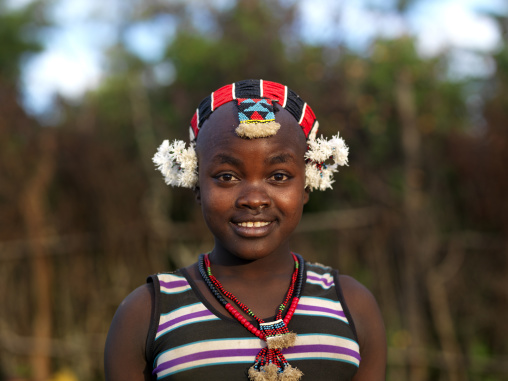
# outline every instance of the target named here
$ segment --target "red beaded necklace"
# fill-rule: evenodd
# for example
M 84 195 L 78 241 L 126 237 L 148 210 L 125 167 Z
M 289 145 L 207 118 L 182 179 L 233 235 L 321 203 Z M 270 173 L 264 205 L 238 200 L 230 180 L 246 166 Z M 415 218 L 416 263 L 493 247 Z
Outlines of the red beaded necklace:
M 279 305 L 275 322 L 266 322 L 257 316 L 243 303 L 235 296 L 224 288 L 218 279 L 213 276 L 209 259 L 209 254 L 202 254 L 198 263 L 200 273 L 212 293 L 231 315 L 253 334 L 266 342 L 267 346 L 260 351 L 256 357 L 254 365 L 249 370 L 249 377 L 252 381 L 271 380 L 299 380 L 303 373 L 296 368 L 291 367 L 280 350 L 293 346 L 296 339 L 296 334 L 288 330 L 287 326 L 297 307 L 301 291 L 304 267 L 302 258 L 292 253 L 295 265 L 290 285 L 283 302 Z M 259 325 L 259 329 L 246 319 L 225 297 L 229 299 L 248 315 L 255 319 Z M 282 316 L 291 300 L 291 304 L 284 318 Z

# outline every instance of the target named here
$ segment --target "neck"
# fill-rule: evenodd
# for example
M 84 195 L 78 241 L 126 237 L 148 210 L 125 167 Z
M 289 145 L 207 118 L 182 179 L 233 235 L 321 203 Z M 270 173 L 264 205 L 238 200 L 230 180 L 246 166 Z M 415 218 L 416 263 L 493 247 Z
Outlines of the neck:
M 246 259 L 231 253 L 223 249 L 218 245 L 216 245 L 210 254 L 210 261 L 213 267 L 214 274 L 218 278 L 231 277 L 243 279 L 245 281 L 260 281 L 269 278 L 274 278 L 280 276 L 285 277 L 290 276 L 294 268 L 294 262 L 291 252 L 288 248 L 258 259 Z

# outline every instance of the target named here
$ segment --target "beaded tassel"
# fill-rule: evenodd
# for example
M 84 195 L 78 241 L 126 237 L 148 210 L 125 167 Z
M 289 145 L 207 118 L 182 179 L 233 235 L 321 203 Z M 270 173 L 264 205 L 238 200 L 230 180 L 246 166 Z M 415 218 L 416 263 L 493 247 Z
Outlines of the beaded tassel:
M 298 369 L 291 366 L 287 361 L 279 349 L 272 349 L 265 347 L 260 351 L 256 357 L 255 364 L 249 369 L 248 373 L 250 381 L 298 381 L 304 374 Z
M 275 322 L 267 322 L 257 317 L 246 305 L 241 302 L 231 293 L 224 289 L 222 285 L 212 274 L 208 254 L 201 256 L 198 265 L 200 273 L 212 293 L 224 306 L 228 312 L 244 326 L 247 330 L 267 343 L 267 347 L 262 348 L 256 357 L 254 365 L 249 369 L 248 373 L 250 381 L 299 381 L 303 373 L 290 365 L 282 354 L 281 350 L 295 345 L 296 334 L 288 330 L 287 326 L 297 308 L 303 279 L 303 261 L 294 254 L 295 268 L 292 276 L 291 283 L 283 303 L 279 307 Z M 244 312 L 258 321 L 259 329 L 252 324 L 223 297 L 223 295 L 230 299 Z M 291 299 L 291 304 L 283 320 L 282 314 Z
M 279 319 L 274 322 L 264 323 L 260 323 L 260 329 L 265 335 L 268 348 L 273 349 L 281 349 L 288 348 L 294 346 L 296 340 L 296 336 L 293 332 L 289 332 L 288 328 L 282 319 Z

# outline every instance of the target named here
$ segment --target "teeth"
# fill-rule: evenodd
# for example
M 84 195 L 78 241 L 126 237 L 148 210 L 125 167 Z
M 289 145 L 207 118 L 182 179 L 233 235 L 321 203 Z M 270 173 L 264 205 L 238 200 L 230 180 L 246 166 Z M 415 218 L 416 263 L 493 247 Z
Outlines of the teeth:
M 266 226 L 271 223 L 269 222 L 259 222 L 261 221 L 252 222 L 248 221 L 250 222 L 244 222 L 238 223 L 239 226 L 244 227 L 261 227 Z

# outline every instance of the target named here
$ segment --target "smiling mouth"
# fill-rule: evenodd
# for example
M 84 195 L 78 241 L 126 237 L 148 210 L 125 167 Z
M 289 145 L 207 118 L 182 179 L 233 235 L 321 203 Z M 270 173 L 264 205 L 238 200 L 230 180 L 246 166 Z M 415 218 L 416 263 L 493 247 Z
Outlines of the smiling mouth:
M 235 224 L 241 227 L 245 227 L 249 228 L 254 227 L 263 227 L 268 225 L 272 222 L 262 221 L 258 221 L 252 222 L 254 221 L 250 221 L 246 222 L 240 222 Z

